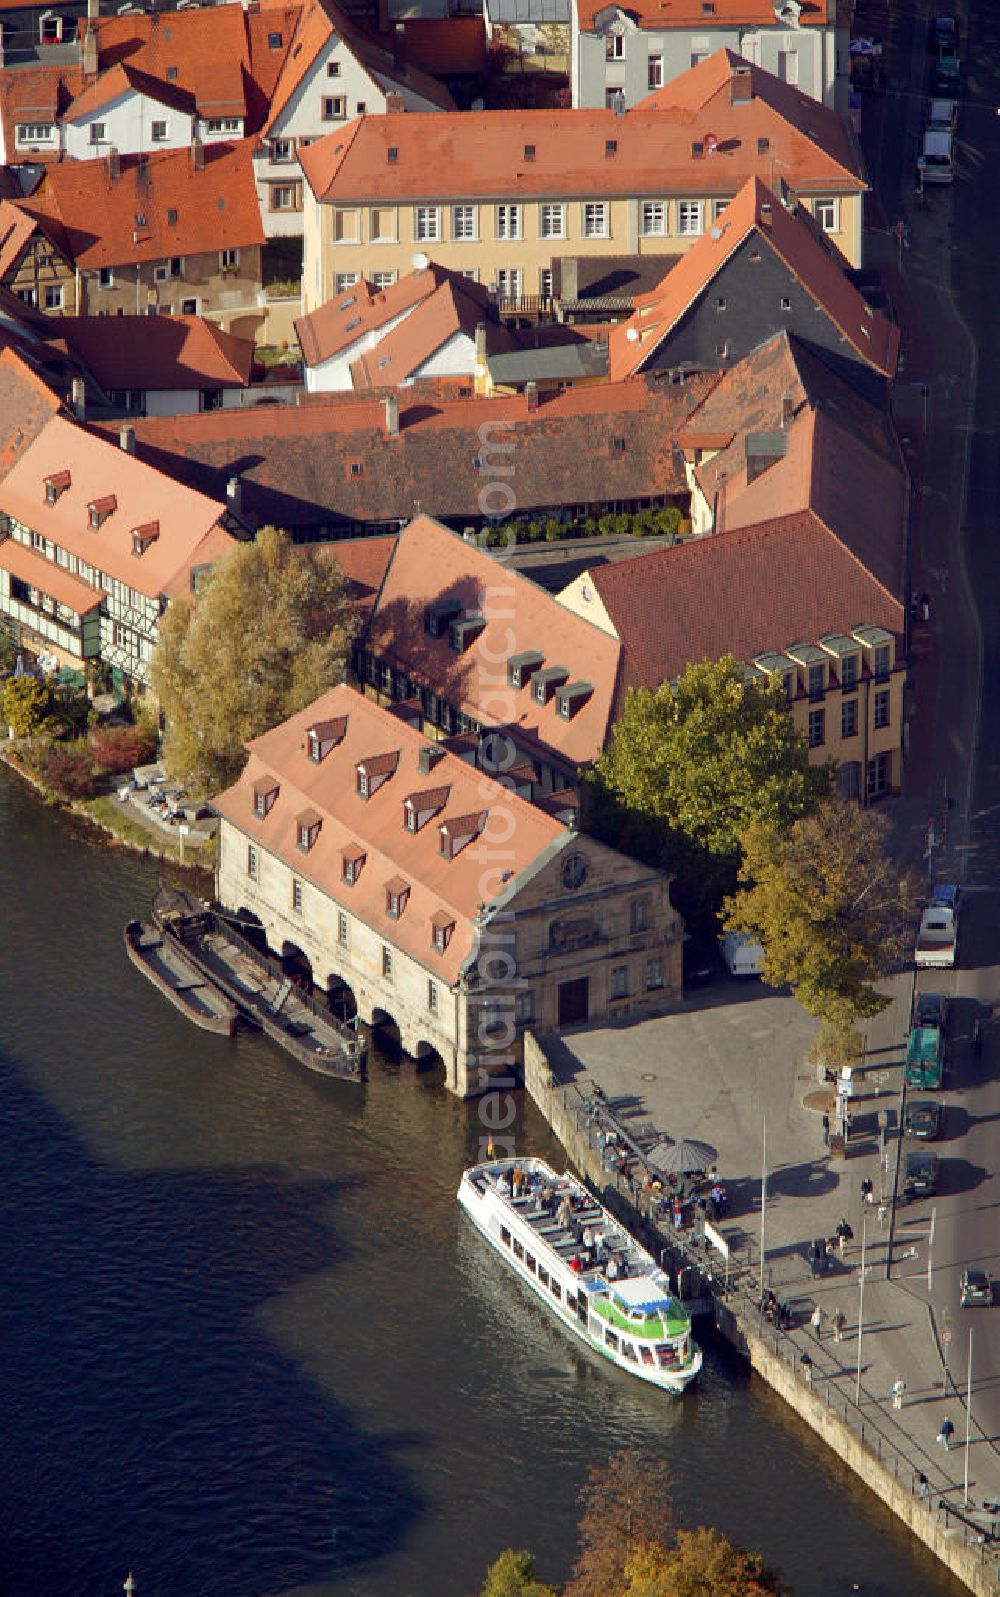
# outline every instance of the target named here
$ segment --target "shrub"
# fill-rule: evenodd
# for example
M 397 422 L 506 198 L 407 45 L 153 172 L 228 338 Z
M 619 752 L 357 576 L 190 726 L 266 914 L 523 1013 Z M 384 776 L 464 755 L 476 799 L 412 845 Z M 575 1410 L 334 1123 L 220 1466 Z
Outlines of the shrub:
M 2 698 L 3 722 L 12 727 L 16 736 L 31 736 L 40 731 L 47 725 L 54 706 L 54 694 L 49 683 L 26 674 L 20 678 L 10 678 L 4 686 Z
M 545 522 L 544 529 L 545 541 L 554 542 L 559 540 L 563 534 L 564 529 L 562 523 L 552 517 Z
M 648 509 L 642 509 L 633 516 L 631 532 L 633 536 L 643 537 L 652 535 L 655 530 L 655 520 L 654 513 Z
M 541 541 L 544 531 L 543 525 L 538 519 L 532 519 L 527 523 L 525 531 L 526 541 L 532 543 Z
M 78 799 L 92 796 L 96 789 L 96 776 L 88 747 L 84 742 L 68 744 L 45 743 L 31 753 L 30 764 L 45 785 L 60 796 L 67 799 Z
M 676 536 L 680 530 L 682 519 L 681 511 L 675 506 L 666 506 L 655 512 L 654 521 L 656 532 L 663 536 Z
M 155 753 L 157 742 L 156 735 L 147 724 L 140 723 L 130 726 L 98 727 L 91 731 L 88 739 L 90 754 L 94 764 L 102 770 L 111 774 L 121 774 L 149 761 Z

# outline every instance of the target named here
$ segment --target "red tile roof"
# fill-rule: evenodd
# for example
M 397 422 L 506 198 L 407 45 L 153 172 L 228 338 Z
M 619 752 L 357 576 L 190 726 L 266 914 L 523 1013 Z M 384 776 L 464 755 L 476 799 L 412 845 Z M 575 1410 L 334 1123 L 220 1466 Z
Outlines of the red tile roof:
M 374 348 L 358 356 L 351 364 L 350 370 L 355 392 L 405 383 L 451 339 L 461 335 L 474 342 L 478 324 L 486 324 L 486 353 L 497 354 L 519 349 L 523 346 L 516 334 L 488 314 L 491 308 L 488 291 L 454 274 L 442 274 L 438 289 L 376 343 Z
M 770 518 L 758 524 L 591 569 L 587 574 L 621 640 L 623 656 L 622 686 L 654 687 L 681 674 L 690 663 L 718 658 L 728 651 L 749 663 L 755 656 L 867 623 L 879 625 L 901 637 L 904 627 L 904 605 L 809 510 Z
M 433 265 L 427 270 L 408 273 L 388 289 L 378 290 L 365 278 L 344 292 L 328 300 L 311 313 L 296 320 L 294 326 L 307 366 L 316 366 L 402 314 L 434 293 L 440 282 L 440 270 Z
M 20 458 L 51 419 L 61 408 L 60 398 L 20 355 L 10 348 L 0 351 L 0 479 L 4 476 L 16 460 Z
M 250 758 L 239 782 L 212 802 L 224 819 L 329 896 L 444 983 L 454 984 L 464 964 L 478 951 L 477 914 L 484 899 L 482 858 L 474 846 L 461 849 L 450 859 L 441 852 L 439 827 L 472 811 L 496 816 L 502 829 L 505 867 L 514 873 L 505 890 L 517 889 L 517 876 L 572 839 L 565 827 L 475 768 L 443 750 L 433 773 L 433 786 L 450 789 L 446 807 L 414 834 L 403 827 L 403 800 L 422 788 L 417 759 L 427 739 L 345 685 L 326 693 L 306 709 L 248 745 Z M 355 767 L 372 750 L 399 749 L 398 769 L 367 801 L 356 792 Z M 348 722 L 344 739 L 318 764 L 305 751 L 306 732 L 316 721 L 344 716 Z M 253 786 L 265 774 L 278 780 L 280 790 L 265 818 L 254 813 Z M 323 817 L 316 841 L 307 853 L 299 848 L 297 820 L 305 807 Z M 387 891 L 400 876 L 410 889 L 403 913 L 395 921 L 388 913 Z M 342 882 L 343 858 L 365 859 L 353 887 Z M 433 929 L 452 925 L 455 929 L 443 953 L 433 948 Z
M 254 357 L 254 341 L 229 334 L 200 317 L 188 316 L 115 318 L 114 337 L 109 337 L 106 317 L 60 317 L 53 328 L 104 389 L 185 390 L 248 386 Z
M 37 588 L 54 600 L 81 615 L 86 614 L 102 604 L 103 594 L 51 561 L 10 537 L 5 537 L 0 543 L 0 567 L 13 576 Z
M 724 27 L 775 28 L 775 0 L 712 0 L 711 13 L 706 15 L 704 0 L 629 0 L 628 13 L 640 26 L 665 32 L 671 29 L 700 29 Z M 804 0 L 799 20 L 803 26 L 821 26 L 834 20 L 830 0 Z M 579 26 L 582 31 L 593 30 L 602 14 L 614 10 L 607 0 L 576 0 Z
M 406 59 L 415 66 L 444 79 L 484 72 L 488 62 L 488 46 L 483 15 L 440 18 L 406 17 L 404 21 Z
M 115 446 L 67 420 L 54 416 L 15 462 L 0 485 L 0 509 L 92 565 L 150 597 L 188 592 L 192 566 L 206 564 L 235 545 L 217 523 L 223 507 L 165 476 Z M 133 530 L 154 520 L 159 523 L 159 535 L 139 558 L 133 553 Z M 115 505 L 97 530 L 90 528 L 88 506 L 113 494 Z M 68 472 L 70 483 L 53 504 L 46 503 L 45 478 Z
M 860 153 L 846 123 L 835 113 L 756 66 L 748 68 L 752 97 L 747 104 L 730 103 L 733 72 L 748 65 L 731 51 L 720 51 L 623 115 L 604 109 L 488 111 L 471 115 L 395 113 L 356 119 L 304 149 L 299 156 L 307 180 L 319 200 L 348 201 L 466 197 L 635 195 L 673 193 L 732 194 L 752 177 L 769 178 L 776 164 L 791 191 L 857 193 L 867 188 Z M 714 155 L 693 159 L 691 145 L 709 130 L 717 141 Z M 534 156 L 524 159 L 525 144 L 534 146 Z M 387 153 L 391 146 L 398 152 L 391 163 Z
M 47 169 L 38 191 L 18 208 L 44 225 L 55 225 L 70 259 L 78 266 L 88 269 L 215 252 L 225 247 L 250 247 L 264 241 L 251 155 L 252 139 L 204 146 L 202 169 L 195 168 L 190 151 L 184 149 L 121 158 L 119 177 L 113 178 L 108 160 L 69 162 Z
M 753 233 L 770 247 L 842 333 L 860 358 L 886 377 L 894 376 L 899 350 L 899 330 L 884 316 L 870 307 L 801 215 L 790 212 L 758 177 L 748 181 L 718 219 L 678 261 L 655 290 L 641 298 L 629 319 L 612 330 L 609 340 L 611 378 L 623 379 L 642 369 L 659 346 L 710 285 L 721 268 Z
M 419 516 L 402 531 L 363 645 L 486 726 L 510 728 L 518 743 L 570 770 L 593 763 L 605 743 L 618 672 L 619 648 L 614 639 L 572 614 L 525 576 L 499 564 L 488 554 L 426 516 Z M 506 663 L 512 656 L 537 649 L 547 667 L 565 667 L 565 685 L 585 679 L 594 691 L 569 720 L 559 716 L 554 695 L 542 706 L 533 700 L 529 681 L 518 690 L 506 686 Z M 447 631 L 439 639 L 429 635 L 423 626 L 426 608 L 439 601 L 455 601 L 466 615 L 481 615 L 485 623 L 462 654 L 452 651 Z
M 359 615 L 366 620 L 374 607 L 398 540 L 395 535 L 388 535 L 329 541 L 316 551 L 320 558 L 334 558 L 344 576 L 348 598 Z
M 70 64 L 11 67 L 0 72 L 0 116 L 3 125 L 4 145 L 9 159 L 24 160 L 29 158 L 29 148 L 17 143 L 16 130 L 18 124 L 35 124 L 58 120 L 84 85 L 82 67 Z M 57 140 L 50 146 L 30 147 L 30 161 L 44 164 L 60 160 Z
M 156 77 L 129 64 L 120 63 L 102 73 L 82 90 L 65 111 L 64 120 L 71 123 L 90 115 L 129 93 L 138 94 L 170 107 L 194 114 L 196 107 L 194 95 L 176 83 Z
M 90 25 L 95 33 L 101 74 L 93 88 L 100 94 L 102 81 L 117 63 L 124 63 L 159 82 L 192 95 L 202 116 L 244 116 L 246 104 L 245 78 L 251 66 L 246 24 L 241 6 L 216 7 L 97 17 L 77 24 L 81 39 Z
M 186 417 L 135 419 L 136 444 L 143 457 L 220 498 L 232 474 L 241 477 L 244 513 L 251 524 L 335 528 L 346 523 L 406 522 L 418 505 L 444 517 L 480 519 L 492 477 L 475 465 L 484 453 L 509 444 L 516 462 L 516 509 L 521 514 L 569 505 L 652 499 L 687 491 L 683 465 L 672 441 L 681 425 L 719 378 L 714 374 L 698 374 L 677 387 L 639 381 L 571 388 L 553 397 L 542 396 L 536 412 L 528 412 L 525 397 L 447 400 L 406 397 L 399 407 L 399 435 L 387 437 L 383 400 L 361 395 L 324 399 L 304 406 L 215 412 Z M 487 503 L 504 508 L 505 496 L 500 489 Z

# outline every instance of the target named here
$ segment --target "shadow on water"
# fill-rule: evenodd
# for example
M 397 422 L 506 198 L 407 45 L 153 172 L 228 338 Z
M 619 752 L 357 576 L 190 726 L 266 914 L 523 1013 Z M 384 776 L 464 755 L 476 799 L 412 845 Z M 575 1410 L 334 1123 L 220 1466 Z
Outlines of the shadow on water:
M 297 1182 L 260 1167 L 211 1172 L 123 1171 L 97 1166 L 4 1056 L 0 1061 L 4 1130 L 0 1155 L 3 1208 L 0 1248 L 4 1508 L 0 1590 L 25 1590 L 27 1571 L 45 1572 L 40 1587 L 79 1594 L 116 1591 L 124 1559 L 135 1564 L 143 1591 L 169 1594 L 260 1592 L 325 1580 L 391 1551 L 421 1511 L 420 1492 L 395 1457 L 418 1437 L 372 1433 L 309 1381 L 253 1324 L 260 1306 L 307 1275 L 350 1264 L 329 1226 L 342 1185 L 335 1181 Z M 18 1172 L 31 1162 L 58 1173 L 43 1191 L 25 1186 Z

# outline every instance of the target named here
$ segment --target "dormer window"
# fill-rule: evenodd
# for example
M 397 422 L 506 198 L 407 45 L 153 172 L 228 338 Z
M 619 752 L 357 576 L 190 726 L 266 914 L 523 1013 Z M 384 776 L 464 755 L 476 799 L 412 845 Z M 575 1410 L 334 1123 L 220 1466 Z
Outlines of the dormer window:
M 159 521 L 153 521 L 133 528 L 131 532 L 132 544 L 132 552 L 134 556 L 141 557 L 152 543 L 156 541 L 159 536 Z
M 45 495 L 45 502 L 50 505 L 54 505 L 62 494 L 71 486 L 71 473 L 67 470 L 49 475 L 44 479 Z
M 410 884 L 400 876 L 394 876 L 386 883 L 386 913 L 391 920 L 399 920 L 404 913 L 410 892 Z
M 569 674 L 565 667 L 558 665 L 553 665 L 537 671 L 533 674 L 531 681 L 531 696 L 533 701 L 540 705 L 546 704 L 556 689 L 566 682 Z
M 342 852 L 342 880 L 345 885 L 352 886 L 356 883 L 364 866 L 366 858 L 365 851 L 357 845 L 352 844 L 345 847 Z
M 413 835 L 419 832 L 425 824 L 444 808 L 450 794 L 450 786 L 442 786 L 411 794 L 403 802 L 403 825 L 405 830 Z
M 840 664 L 841 685 L 843 689 L 851 689 L 857 686 L 858 680 L 858 657 L 855 653 L 843 657 Z
M 593 686 L 588 682 L 580 680 L 571 683 L 556 690 L 556 710 L 559 717 L 566 720 L 571 720 L 593 694 Z
M 92 530 L 98 530 L 108 518 L 118 508 L 115 495 L 108 495 L 87 504 L 89 525 Z
M 399 750 L 390 753 L 376 756 L 359 762 L 356 766 L 356 793 L 367 802 L 378 790 L 395 772 L 399 759 Z
M 453 934 L 455 927 L 454 916 L 445 911 L 438 911 L 431 917 L 432 939 L 432 945 L 435 951 L 443 954 L 446 950 Z
M 261 819 L 266 818 L 272 809 L 279 792 L 279 785 L 270 778 L 264 778 L 253 785 L 253 812 L 256 817 Z
M 452 621 L 462 614 L 462 606 L 457 600 L 439 600 L 427 606 L 424 612 L 424 630 L 430 637 L 439 638 L 443 636 Z
M 507 674 L 508 686 L 518 690 L 524 687 L 532 676 L 544 663 L 544 655 L 539 651 L 525 651 L 510 657 L 508 661 Z
M 342 741 L 346 731 L 348 719 L 346 716 L 316 723 L 306 731 L 305 751 L 309 759 L 314 763 L 320 763 L 337 744 Z
M 479 835 L 485 825 L 488 811 L 479 811 L 446 820 L 439 825 L 439 852 L 443 858 L 454 859 L 467 844 Z
M 457 654 L 464 653 L 486 625 L 484 617 L 477 614 L 462 616 L 449 623 L 449 644 L 453 652 Z
M 314 845 L 318 837 L 322 822 L 322 818 L 316 810 L 308 810 L 299 814 L 296 818 L 296 843 L 299 850 L 307 854 Z

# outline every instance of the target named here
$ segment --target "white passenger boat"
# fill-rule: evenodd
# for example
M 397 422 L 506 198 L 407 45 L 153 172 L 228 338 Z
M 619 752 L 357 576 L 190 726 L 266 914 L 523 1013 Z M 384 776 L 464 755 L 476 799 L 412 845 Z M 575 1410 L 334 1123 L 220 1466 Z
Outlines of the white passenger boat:
M 540 1159 L 494 1159 L 464 1171 L 457 1197 L 477 1228 L 511 1268 L 568 1330 L 623 1370 L 672 1393 L 682 1393 L 703 1365 L 701 1350 L 692 1339 L 690 1319 L 670 1289 L 669 1279 L 652 1258 L 571 1173 L 559 1176 Z

